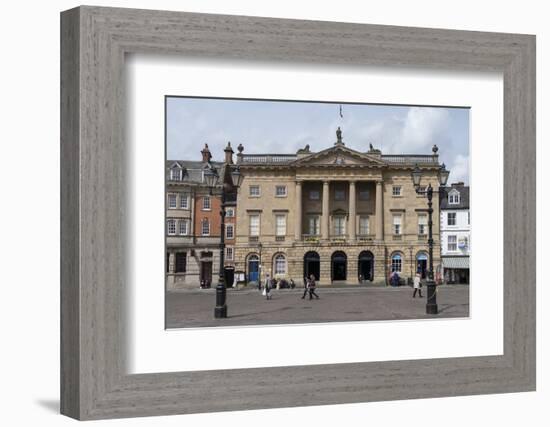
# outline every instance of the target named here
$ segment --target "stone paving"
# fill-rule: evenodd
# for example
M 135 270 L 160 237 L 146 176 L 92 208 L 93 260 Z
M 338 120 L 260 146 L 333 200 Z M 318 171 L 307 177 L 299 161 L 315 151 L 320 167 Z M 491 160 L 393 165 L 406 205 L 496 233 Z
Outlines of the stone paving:
M 412 298 L 413 289 L 407 286 L 395 288 L 391 287 L 331 288 L 318 287 L 316 291 L 321 299 L 301 299 L 304 288 L 272 290 L 272 300 L 268 300 L 256 289 L 229 289 L 227 293 L 228 319 L 214 319 L 215 289 L 174 291 L 166 293 L 166 328 L 175 328 L 230 326 L 309 323 L 349 321 L 384 320 L 430 318 L 452 318 L 469 316 L 469 285 L 447 285 L 439 286 L 437 291 L 438 315 L 426 315 L 425 310 L 426 301 L 425 294 L 426 288 L 422 287 L 424 298 Z

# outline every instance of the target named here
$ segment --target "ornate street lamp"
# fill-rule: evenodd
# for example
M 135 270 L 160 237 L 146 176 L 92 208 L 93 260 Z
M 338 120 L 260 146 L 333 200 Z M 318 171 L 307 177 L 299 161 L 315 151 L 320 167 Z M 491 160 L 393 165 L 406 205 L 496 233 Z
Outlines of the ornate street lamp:
M 240 167 L 238 165 L 236 168 L 235 167 L 231 173 L 232 182 L 234 187 L 235 188 L 239 188 L 242 182 L 243 178 L 243 176 L 240 171 Z
M 208 163 L 208 167 L 207 168 L 204 172 L 204 178 L 206 183 L 210 190 L 210 193 L 213 194 L 213 190 L 216 185 L 219 178 L 218 172 L 217 171 L 215 167 L 210 163 Z
M 416 193 L 419 194 L 426 195 L 428 200 L 428 232 L 429 260 L 428 273 L 427 290 L 426 313 L 429 314 L 438 314 L 438 308 L 436 298 L 436 285 L 434 280 L 433 267 L 433 225 L 432 218 L 433 210 L 432 206 L 433 188 L 430 182 L 427 188 L 421 190 L 420 185 L 422 172 L 417 163 L 411 174 Z M 439 190 L 446 185 L 449 173 L 446 169 L 445 164 L 442 164 L 438 172 Z
M 216 287 L 216 305 L 214 313 L 215 318 L 227 318 L 226 291 L 224 272 L 225 238 L 226 192 L 225 184 L 223 176 L 221 180 L 217 170 L 210 162 L 204 172 L 204 179 L 210 190 L 210 195 L 214 194 L 214 190 L 219 180 L 221 185 L 221 190 L 220 194 L 221 198 L 220 217 L 221 215 L 220 240 L 220 250 L 219 273 L 218 284 Z M 236 189 L 241 185 L 243 177 L 238 166 L 231 171 L 232 186 Z

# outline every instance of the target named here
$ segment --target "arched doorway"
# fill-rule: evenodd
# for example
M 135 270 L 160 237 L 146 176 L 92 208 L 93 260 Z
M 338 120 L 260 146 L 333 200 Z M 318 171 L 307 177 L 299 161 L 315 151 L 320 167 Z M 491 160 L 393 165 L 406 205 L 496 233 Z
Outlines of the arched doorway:
M 251 282 L 258 282 L 259 278 L 259 259 L 258 255 L 254 254 L 253 254 L 248 257 L 247 267 L 248 275 L 248 281 Z
M 421 274 L 421 278 L 424 279 L 427 277 L 427 265 L 428 257 L 426 253 L 424 252 L 418 252 L 416 256 L 416 272 L 414 273 L 419 273 Z
M 374 274 L 374 255 L 369 251 L 363 251 L 359 254 L 358 265 L 358 277 L 360 282 L 369 281 L 373 282 Z
M 341 251 L 333 252 L 331 259 L 331 263 L 332 281 L 342 281 L 347 280 L 347 257 L 345 253 Z
M 309 251 L 304 256 L 304 278 L 309 276 L 313 274 L 317 282 L 320 278 L 320 257 L 318 253 L 313 251 Z

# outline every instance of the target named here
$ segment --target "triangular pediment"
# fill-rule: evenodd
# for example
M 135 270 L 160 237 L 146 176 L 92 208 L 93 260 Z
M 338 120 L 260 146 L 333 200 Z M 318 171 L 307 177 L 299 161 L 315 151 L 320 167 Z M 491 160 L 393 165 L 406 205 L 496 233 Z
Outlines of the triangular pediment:
M 385 162 L 375 157 L 368 154 L 362 153 L 344 146 L 345 145 L 336 145 L 334 146 L 309 156 L 303 157 L 293 162 L 293 165 L 308 166 L 358 166 L 379 167 L 386 166 Z

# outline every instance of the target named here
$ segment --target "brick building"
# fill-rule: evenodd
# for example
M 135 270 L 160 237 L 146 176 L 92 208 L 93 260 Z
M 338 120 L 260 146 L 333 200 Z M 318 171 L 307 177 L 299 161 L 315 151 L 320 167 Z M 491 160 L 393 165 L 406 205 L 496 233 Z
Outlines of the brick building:
M 207 145 L 202 151 L 202 161 L 168 160 L 166 166 L 166 281 L 167 289 L 171 290 L 184 287 L 199 287 L 201 281 L 212 283 L 218 275 L 219 267 L 220 223 L 220 196 L 211 195 L 209 189 L 204 182 L 204 170 L 212 157 Z M 223 163 L 211 162 L 218 167 L 222 167 Z

